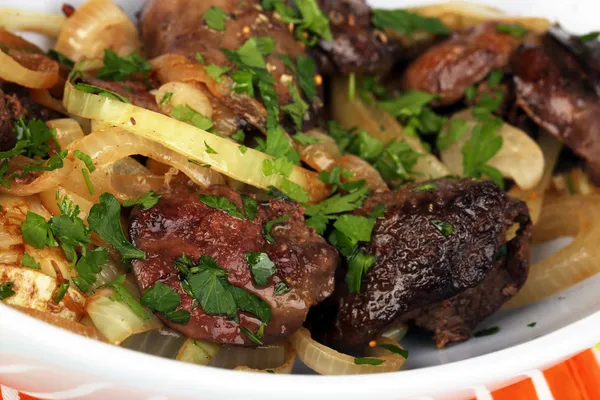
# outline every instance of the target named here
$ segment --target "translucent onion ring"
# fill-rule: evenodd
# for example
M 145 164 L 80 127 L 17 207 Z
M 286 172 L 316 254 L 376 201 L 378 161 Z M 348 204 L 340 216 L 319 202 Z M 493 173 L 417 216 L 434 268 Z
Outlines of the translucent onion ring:
M 250 148 L 242 150 L 238 144 L 164 115 L 104 97 L 78 91 L 71 84 L 67 83 L 63 102 L 68 111 L 80 116 L 100 121 L 114 125 L 140 136 L 159 143 L 184 157 L 200 164 L 208 164 L 214 170 L 222 173 L 236 180 L 264 189 L 274 186 L 281 190 L 283 179 L 276 175 L 265 176 L 262 172 L 262 161 L 273 158 L 266 154 Z M 318 202 L 328 196 L 328 189 L 314 172 L 295 166 L 288 180 L 308 190 L 310 202 Z M 217 154 L 207 152 L 207 145 L 214 149 Z
M 290 374 L 293 368 L 295 362 L 296 354 L 292 345 L 286 340 L 283 345 L 285 346 L 285 361 L 279 366 L 274 368 L 260 369 L 256 369 L 245 366 L 238 366 L 233 369 L 239 371 L 252 372 L 264 373 L 285 374 Z
M 0 26 L 7 30 L 16 31 L 20 31 L 37 32 L 52 37 L 57 37 L 66 19 L 65 16 L 58 14 L 49 14 L 26 10 L 10 8 L 0 8 Z
M 57 51 L 65 55 L 75 62 L 84 59 L 102 59 L 105 49 L 110 49 L 123 56 L 141 48 L 137 30 L 135 25 L 118 5 L 109 0 L 89 0 L 81 6 L 67 19 L 62 28 L 55 47 Z
M 40 48 L 19 36 L 13 34 L 4 29 L 0 28 L 0 43 L 5 46 L 9 49 L 19 50 L 23 50 L 38 53 L 44 53 Z M 1 18 L 4 16 L 0 16 L 0 20 Z
M 28 196 L 42 192 L 56 187 L 64 183 L 72 172 L 74 167 L 72 162 L 66 158 L 63 161 L 63 167 L 55 170 L 42 172 L 35 180 L 29 183 L 21 183 L 11 182 L 10 188 L 0 187 L 0 191 L 3 192 L 19 196 Z M 33 160 L 20 156 L 16 156 L 9 162 L 19 162 L 20 164 L 32 162 Z
M 30 89 L 30 95 L 33 101 L 51 110 L 58 112 L 58 113 L 66 115 L 67 113 L 61 101 L 53 97 L 47 89 Z
M 600 226 L 597 222 L 600 218 L 600 196 L 596 195 L 588 196 L 568 196 L 546 199 L 539 221 L 535 228 L 534 235 L 535 241 L 540 242 L 566 236 L 574 236 L 574 240 L 569 244 L 542 261 L 530 267 L 529 276 L 524 286 L 516 296 L 507 303 L 506 307 L 520 307 L 556 293 L 580 282 L 600 272 L 600 245 Z
M 59 64 L 43 55 L 33 53 L 14 50 L 9 50 L 8 54 L 0 51 L 0 79 L 10 82 L 16 83 L 27 88 L 40 89 L 45 89 L 53 87 L 59 81 Z
M 189 162 L 187 158 L 157 143 L 119 128 L 107 128 L 109 129 L 98 130 L 76 142 L 72 143 L 70 147 L 73 150 L 77 149 L 91 157 L 97 169 L 89 175 L 95 189 L 94 195 L 89 194 L 81 169 L 85 167 L 82 162 L 78 162 L 64 187 L 89 200 L 96 201 L 103 192 L 110 192 L 121 200 L 131 197 L 131 194 L 125 194 L 118 192 L 113 192 L 113 185 L 111 181 L 112 168 L 114 163 L 127 157 L 137 154 L 152 158 L 176 168 L 184 173 L 195 183 L 203 187 L 207 187 L 211 185 L 225 183 L 223 177 L 218 173 L 208 168 Z
M 347 179 L 348 181 L 365 180 L 367 186 L 374 192 L 386 192 L 390 191 L 388 186 L 379 173 L 371 164 L 357 156 L 348 154 L 341 157 L 334 162 L 331 167 L 338 165 L 342 168 L 354 173 L 354 177 Z
M 312 144 L 299 146 L 299 151 L 301 160 L 317 171 L 327 170 L 337 158 L 341 157 L 341 153 L 334 139 L 329 135 L 318 129 L 314 129 L 305 133 L 306 135 L 317 138 L 321 142 Z
M 332 349 L 313 340 L 309 330 L 302 327 L 291 336 L 290 340 L 300 360 L 310 368 L 316 372 L 323 375 L 338 375 L 361 374 L 392 372 L 400 370 L 406 359 L 398 354 L 389 352 L 389 355 L 378 357 L 385 362 L 379 365 L 370 365 L 366 364 L 358 365 L 355 364 L 355 357 L 340 353 Z M 377 341 L 382 344 L 392 344 L 398 347 L 398 344 L 386 338 L 381 338 Z

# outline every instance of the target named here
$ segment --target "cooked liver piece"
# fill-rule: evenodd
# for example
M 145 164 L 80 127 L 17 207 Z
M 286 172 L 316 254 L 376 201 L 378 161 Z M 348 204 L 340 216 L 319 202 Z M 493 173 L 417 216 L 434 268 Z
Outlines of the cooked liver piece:
M 521 39 L 506 33 L 497 32 L 495 23 L 486 23 L 455 33 L 452 37 L 441 43 L 432 47 L 415 60 L 407 69 L 403 78 L 403 86 L 405 90 L 418 90 L 437 94 L 440 98 L 436 104 L 443 105 L 451 104 L 463 98 L 466 88 L 482 80 L 494 69 L 502 68 L 507 65 L 513 52 L 521 44 Z
M 337 252 L 304 223 L 303 210 L 298 204 L 278 199 L 259 205 L 256 219 L 252 221 L 234 217 L 221 210 L 210 208 L 200 201 L 197 193 L 182 189 L 161 198 L 157 205 L 148 210 L 133 212 L 130 231 L 133 243 L 147 254 L 146 260 L 133 261 L 133 270 L 142 291 L 160 281 L 172 287 L 181 297 L 180 309 L 191 311 L 191 320 L 184 326 L 169 321 L 159 314 L 166 324 L 192 338 L 215 342 L 248 345 L 254 344 L 239 330 L 242 326 L 255 333 L 261 323 L 254 315 L 244 312 L 239 313 L 240 325 L 223 315 L 207 315 L 199 305 L 192 308 L 193 299 L 181 288 L 179 271 L 172 261 L 185 253 L 196 262 L 203 254 L 214 258 L 218 265 L 228 271 L 228 283 L 258 295 L 271 306 L 272 320 L 266 327 L 263 343 L 268 343 L 289 335 L 302 325 L 310 306 L 319 302 L 331 294 L 334 286 L 333 275 L 339 260 Z M 255 286 L 245 252 L 265 252 L 276 265 L 276 275 L 270 278 L 266 287 Z M 233 201 L 241 210 L 240 194 L 226 187 L 212 187 L 202 193 L 208 195 L 222 196 Z M 291 215 L 290 219 L 274 226 L 271 232 L 276 242 L 268 243 L 264 237 L 264 223 L 286 215 Z M 291 289 L 287 294 L 274 295 L 274 286 L 283 279 Z
M 360 213 L 366 215 L 380 203 L 386 206 L 386 215 L 375 224 L 371 242 L 363 247 L 362 251 L 376 256 L 376 261 L 363 278 L 360 293 L 349 293 L 344 281 L 345 270 L 338 275 L 334 294 L 331 299 L 311 312 L 309 323 L 319 339 L 338 348 L 364 344 L 394 323 L 416 320 L 417 324 L 435 332 L 438 345 L 468 338 L 475 324 L 495 311 L 520 289 L 527 275 L 531 224 L 525 203 L 509 198 L 495 183 L 466 180 L 441 179 L 434 182 L 436 190 L 412 192 L 415 185 L 406 185 L 393 192 L 378 194 L 368 199 Z M 499 256 L 506 241 L 507 230 L 514 224 L 521 224 L 516 237 L 508 243 L 506 257 Z M 433 221 L 440 221 L 450 224 L 452 233 L 446 237 L 434 226 Z
M 544 45 L 523 47 L 513 56 L 512 63 L 518 105 L 522 107 L 529 117 L 572 149 L 576 154 L 584 159 L 593 171 L 600 171 L 600 98 L 591 84 L 592 75 L 580 66 L 571 53 L 546 40 Z
M 356 73 L 361 74 L 383 74 L 390 69 L 400 54 L 400 45 L 372 26 L 371 20 L 372 16 L 371 9 L 364 0 L 319 0 L 320 8 L 328 18 L 334 41 L 328 41 L 322 38 L 312 52 L 318 61 L 324 73 L 332 75 Z

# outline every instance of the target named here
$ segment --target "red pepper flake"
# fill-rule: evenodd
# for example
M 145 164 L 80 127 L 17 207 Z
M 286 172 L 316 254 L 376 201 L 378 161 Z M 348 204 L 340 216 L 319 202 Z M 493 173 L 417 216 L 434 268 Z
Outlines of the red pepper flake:
M 76 11 L 74 7 L 71 5 L 67 3 L 64 3 L 62 7 L 62 11 L 66 17 L 69 17 Z
M 136 121 L 132 116 L 130 119 L 131 124 L 136 125 Z

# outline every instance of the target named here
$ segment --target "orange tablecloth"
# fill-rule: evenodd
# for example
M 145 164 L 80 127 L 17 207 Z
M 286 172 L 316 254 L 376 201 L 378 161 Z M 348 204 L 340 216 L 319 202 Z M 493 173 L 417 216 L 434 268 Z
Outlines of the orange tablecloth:
M 538 376 L 524 380 L 490 394 L 486 393 L 479 394 L 474 400 L 576 400 L 600 400 L 600 343 L 596 349 L 591 349 L 581 353 L 570 359 L 545 371 Z M 0 385 L 0 400 L 39 400 L 28 395 L 19 393 L 7 387 Z

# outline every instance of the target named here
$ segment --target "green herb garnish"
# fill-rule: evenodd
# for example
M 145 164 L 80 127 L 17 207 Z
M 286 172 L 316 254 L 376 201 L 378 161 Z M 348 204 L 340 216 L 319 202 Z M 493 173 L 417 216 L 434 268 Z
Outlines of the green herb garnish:
M 210 28 L 220 31 L 225 31 L 225 21 L 227 17 L 227 13 L 218 7 L 212 6 L 205 12 L 202 18 Z
M 377 366 L 382 364 L 386 360 L 382 360 L 378 358 L 368 357 L 358 357 L 354 359 L 354 364 L 357 365 L 370 365 Z
M 245 254 L 246 260 L 250 266 L 252 275 L 256 284 L 260 287 L 264 287 L 268 285 L 268 281 L 276 272 L 276 268 L 275 264 L 271 261 L 269 257 L 266 253 L 254 252 L 249 252 Z
M 128 79 L 132 74 L 141 73 L 146 79 L 149 73 L 153 66 L 136 51 L 133 52 L 126 56 L 122 57 L 118 56 L 112 49 L 105 49 L 103 61 L 104 64 L 102 68 L 98 71 L 97 78 L 102 80 L 121 81 Z

